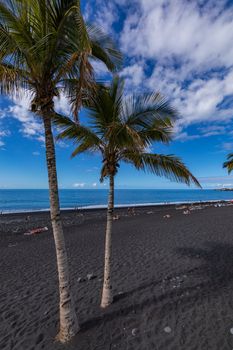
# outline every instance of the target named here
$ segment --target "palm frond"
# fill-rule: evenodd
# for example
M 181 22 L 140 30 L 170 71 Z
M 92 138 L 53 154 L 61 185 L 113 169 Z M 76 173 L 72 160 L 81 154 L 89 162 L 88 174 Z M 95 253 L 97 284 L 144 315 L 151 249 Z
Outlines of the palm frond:
M 3 62 L 1 63 L 0 64 L 0 90 L 1 94 L 6 94 L 8 95 L 14 93 L 12 94 L 17 94 L 17 92 L 20 88 L 24 88 L 28 89 L 29 85 L 27 77 L 27 72 L 16 68 L 10 64 L 8 64 Z
M 173 124 L 170 118 L 166 118 L 162 119 L 155 119 L 151 126 L 148 126 L 139 131 L 139 134 L 142 139 L 146 142 L 150 144 L 150 143 L 155 142 L 169 143 L 172 139 L 173 135 Z
M 34 44 L 29 28 L 29 26 L 25 26 L 25 21 L 24 23 L 25 18 L 21 18 L 21 17 L 17 15 L 19 8 L 19 2 L 17 1 L 10 1 L 8 0 L 7 3 L 12 5 L 15 12 L 14 12 L 2 2 L 0 2 L 0 23 L 3 25 L 7 25 L 7 27 L 11 30 L 14 37 L 17 38 L 17 42 L 23 50 L 27 49 L 29 47 Z M 21 13 L 23 16 L 25 7 L 25 2 L 22 2 L 21 5 L 22 9 Z
M 92 51 L 92 55 L 94 59 L 97 59 L 102 61 L 110 71 L 117 71 L 121 68 L 122 64 L 123 57 L 121 53 L 109 36 L 104 33 L 100 28 L 93 25 L 87 24 L 87 29 L 91 44 Z
M 133 95 L 126 97 L 122 106 L 122 118 L 130 125 L 134 125 L 139 128 L 140 127 L 144 127 L 152 124 L 155 119 L 163 120 L 168 118 L 172 121 L 176 120 L 178 116 L 178 112 L 171 106 L 167 99 L 164 98 L 161 94 L 156 92 L 139 95 Z
M 152 154 L 148 153 L 139 153 L 133 152 L 131 153 L 125 152 L 122 159 L 127 162 L 132 164 L 139 170 L 147 171 L 153 173 L 158 176 L 163 176 L 173 181 L 180 182 L 190 185 L 192 182 L 196 187 L 201 187 L 199 182 L 192 174 L 181 160 L 177 157 L 173 155 Z
M 95 141 L 94 139 L 92 144 L 90 139 L 87 140 L 83 141 L 80 145 L 76 147 L 74 151 L 72 152 L 71 156 L 72 158 L 78 155 L 79 154 L 86 152 L 96 152 L 100 151 L 100 147 L 95 143 Z
M 72 154 L 74 156 L 85 151 L 102 150 L 103 146 L 103 142 L 92 130 L 87 127 L 80 125 L 73 121 L 69 118 L 56 114 L 53 119 L 55 125 L 59 127 L 62 130 L 57 137 L 57 139 L 65 139 L 72 140 L 77 146 Z
M 228 172 L 229 175 L 232 171 L 233 169 L 233 153 L 229 153 L 231 154 L 228 154 L 227 159 L 228 159 L 227 161 L 223 163 L 223 168 L 227 168 Z

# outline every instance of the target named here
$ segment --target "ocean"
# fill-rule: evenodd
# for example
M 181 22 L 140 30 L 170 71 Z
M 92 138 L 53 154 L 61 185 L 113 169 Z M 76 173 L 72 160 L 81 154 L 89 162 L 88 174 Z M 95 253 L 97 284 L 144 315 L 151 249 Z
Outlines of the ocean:
M 139 189 L 132 189 L 128 190 L 118 189 L 115 192 L 115 202 L 116 206 L 168 204 L 177 203 L 223 200 L 233 200 L 233 192 L 226 192 L 214 190 L 161 190 L 153 189 L 149 190 Z M 31 190 L 14 190 L 3 189 L 5 190 L 0 190 L 0 212 L 21 212 L 26 211 L 49 210 L 49 201 L 48 190 L 35 189 Z M 96 208 L 106 206 L 108 191 L 106 190 L 88 189 L 62 189 L 60 192 L 60 203 L 62 209 L 80 208 L 87 208 L 85 207 Z

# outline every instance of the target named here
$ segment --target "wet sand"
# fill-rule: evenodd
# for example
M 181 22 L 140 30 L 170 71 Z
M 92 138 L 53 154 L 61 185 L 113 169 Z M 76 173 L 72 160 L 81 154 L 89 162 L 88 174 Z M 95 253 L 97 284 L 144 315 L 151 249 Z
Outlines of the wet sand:
M 78 211 L 67 211 L 62 214 L 70 263 L 70 270 L 75 303 L 81 326 L 81 331 L 69 345 L 62 346 L 54 341 L 58 328 L 58 286 L 54 245 L 50 226 L 48 213 L 13 214 L 0 216 L 0 350 L 30 350 L 34 349 L 57 350 L 61 349 L 80 350 L 120 349 L 125 350 L 224 350 L 233 349 L 233 336 L 230 331 L 233 326 L 233 206 L 219 207 L 214 206 L 192 211 L 190 215 L 184 215 L 182 210 L 177 210 L 173 207 L 135 208 L 135 215 L 129 215 L 126 208 L 117 210 L 119 220 L 114 221 L 112 278 L 115 298 L 114 304 L 104 311 L 99 308 L 102 287 L 105 221 L 106 210 Z M 23 235 L 28 229 L 48 225 L 49 231 L 28 237 Z M 79 277 L 85 277 L 91 272 L 97 277 L 91 281 L 78 282 Z

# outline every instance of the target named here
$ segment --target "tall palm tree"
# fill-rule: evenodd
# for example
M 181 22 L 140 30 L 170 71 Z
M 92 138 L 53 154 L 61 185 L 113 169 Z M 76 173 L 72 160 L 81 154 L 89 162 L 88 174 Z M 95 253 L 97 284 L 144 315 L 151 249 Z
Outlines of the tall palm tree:
M 223 163 L 223 168 L 227 168 L 228 172 L 229 175 L 232 171 L 233 169 L 233 153 L 229 153 L 231 154 L 228 154 L 227 159 L 227 161 Z
M 112 303 L 113 297 L 111 283 L 111 242 L 114 202 L 114 180 L 119 168 L 120 162 L 125 162 L 131 164 L 137 169 L 151 172 L 159 176 L 164 176 L 172 180 L 183 182 L 189 185 L 191 182 L 200 187 L 199 182 L 190 172 L 180 159 L 172 155 L 153 154 L 149 150 L 153 142 L 158 142 L 167 143 L 171 140 L 173 124 L 173 121 L 177 113 L 159 93 L 146 94 L 138 96 L 124 97 L 123 92 L 123 81 L 118 78 L 114 78 L 109 89 L 100 89 L 94 97 L 87 107 L 89 118 L 89 123 L 85 126 L 78 125 L 68 118 L 64 118 L 56 119 L 56 123 L 63 129 L 58 137 L 64 139 L 64 138 L 73 140 L 77 145 L 71 156 L 75 156 L 86 151 L 96 152 L 101 154 L 103 163 L 100 178 L 102 182 L 104 178 L 109 178 L 109 190 L 106 233 L 105 248 L 104 280 L 103 287 L 101 305 L 104 308 Z
M 68 341 L 80 328 L 75 314 L 68 270 L 68 262 L 60 214 L 58 187 L 54 141 L 52 130 L 51 119 L 56 113 L 54 109 L 54 97 L 59 96 L 61 92 L 71 99 L 73 113 L 76 117 L 82 101 L 90 89 L 94 87 L 94 72 L 90 60 L 100 59 L 112 71 L 120 64 L 121 56 L 107 36 L 94 27 L 85 24 L 81 13 L 79 0 L 5 0 L 0 2 L 0 84 L 1 92 L 5 94 L 18 93 L 23 89 L 31 94 L 31 109 L 41 118 L 44 128 L 50 199 L 50 211 L 56 251 L 59 282 L 60 308 L 60 330 L 57 338 L 63 342 Z

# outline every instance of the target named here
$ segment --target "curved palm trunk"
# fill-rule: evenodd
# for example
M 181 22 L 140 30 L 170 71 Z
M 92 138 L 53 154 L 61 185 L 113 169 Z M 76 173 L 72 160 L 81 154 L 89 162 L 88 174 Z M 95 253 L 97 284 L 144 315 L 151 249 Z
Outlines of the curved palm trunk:
M 108 201 L 107 220 L 106 232 L 105 243 L 105 257 L 104 274 L 104 278 L 102 294 L 101 307 L 104 308 L 108 306 L 112 303 L 113 299 L 113 296 L 111 282 L 111 248 L 112 244 L 111 240 L 112 232 L 113 212 L 114 208 L 114 176 L 110 174 L 110 184 Z
M 56 165 L 55 150 L 50 117 L 47 115 L 43 115 L 44 128 L 45 132 L 46 155 L 48 174 L 50 202 L 50 212 L 56 251 L 59 284 L 60 304 L 60 330 L 57 339 L 63 342 L 69 341 L 79 330 L 79 326 L 76 315 L 71 292 L 71 288 L 69 275 L 67 254 L 65 244 L 60 214 L 59 199 L 57 178 Z

